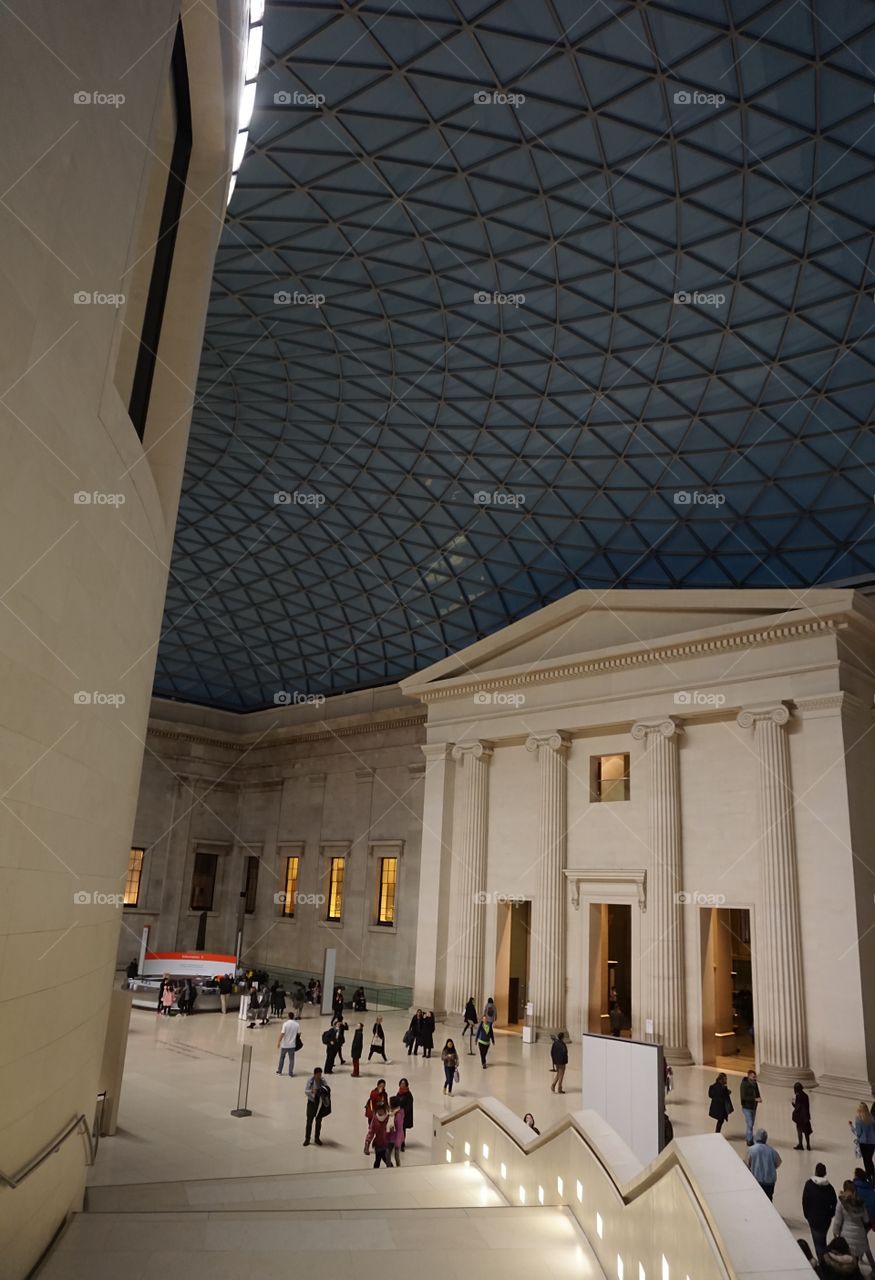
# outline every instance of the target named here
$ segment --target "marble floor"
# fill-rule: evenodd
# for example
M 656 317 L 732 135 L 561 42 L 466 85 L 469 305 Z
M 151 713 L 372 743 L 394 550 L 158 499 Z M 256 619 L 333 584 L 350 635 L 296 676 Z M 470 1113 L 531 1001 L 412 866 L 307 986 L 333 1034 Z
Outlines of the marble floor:
M 337 1068 L 332 1078 L 333 1112 L 323 1128 L 324 1146 L 303 1148 L 304 1082 L 313 1065 L 321 1064 L 320 1033 L 329 1021 L 313 1012 L 304 1021 L 295 1078 L 276 1075 L 278 1028 L 274 1025 L 248 1031 L 235 1015 L 205 1014 L 167 1020 L 137 1009 L 133 1011 L 118 1134 L 103 1141 L 88 1183 L 93 1188 L 139 1183 L 166 1184 L 270 1175 L 306 1175 L 317 1170 L 367 1171 L 371 1162 L 363 1154 L 365 1100 L 378 1076 L 385 1075 L 391 1093 L 402 1074 L 408 1077 L 415 1101 L 415 1120 L 404 1162 L 408 1167 L 430 1163 L 431 1114 L 443 1114 L 458 1101 L 490 1093 L 521 1114 L 531 1110 L 541 1130 L 581 1105 L 580 1054 L 572 1044 L 564 1097 L 550 1092 L 549 1055 L 545 1044 L 525 1045 L 515 1034 L 499 1034 L 485 1072 L 476 1057 L 462 1057 L 461 1079 L 453 1099 L 442 1096 L 443 1074 L 439 1058 L 408 1057 L 400 1039 L 409 1018 L 400 1012 L 383 1014 L 391 1065 L 362 1063 L 362 1079 L 351 1079 L 349 1066 Z M 848 1125 L 855 1103 L 812 1091 L 813 1152 L 795 1152 L 789 1089 L 762 1085 L 764 1101 L 758 1118 L 783 1156 L 775 1203 L 796 1235 L 804 1232 L 800 1206 L 802 1186 L 818 1159 L 824 1160 L 834 1184 L 851 1175 L 854 1161 Z M 707 1093 L 715 1068 L 677 1068 L 668 1107 L 677 1136 L 710 1131 Z M 253 1047 L 248 1118 L 233 1118 L 242 1044 Z M 736 1110 L 724 1134 L 743 1159 L 746 1151 L 738 1095 L 739 1073 L 728 1075 Z M 437 1029 L 435 1045 L 460 1031 L 455 1022 Z M 113 1208 L 108 1192 L 92 1193 L 93 1207 Z M 191 1202 L 192 1188 L 175 1187 L 179 1208 Z M 289 1201 L 297 1200 L 307 1179 L 298 1179 L 288 1187 Z M 388 1179 L 395 1173 L 383 1169 L 373 1176 Z

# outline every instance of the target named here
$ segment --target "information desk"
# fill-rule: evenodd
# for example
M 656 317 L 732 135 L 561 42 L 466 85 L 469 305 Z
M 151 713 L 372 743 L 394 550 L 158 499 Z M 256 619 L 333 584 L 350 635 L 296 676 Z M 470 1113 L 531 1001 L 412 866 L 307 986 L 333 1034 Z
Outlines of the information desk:
M 131 992 L 133 1006 L 157 1011 L 158 1003 L 158 995 L 161 984 L 160 978 L 139 977 L 128 981 L 128 988 Z M 221 1006 L 218 987 L 193 981 L 193 985 L 197 992 L 197 999 L 194 1009 L 195 1014 L 205 1012 L 221 1012 Z M 240 995 L 235 985 L 231 993 L 225 998 L 229 1011 L 239 1009 Z M 172 1007 L 173 1011 L 179 1013 L 175 1003 Z

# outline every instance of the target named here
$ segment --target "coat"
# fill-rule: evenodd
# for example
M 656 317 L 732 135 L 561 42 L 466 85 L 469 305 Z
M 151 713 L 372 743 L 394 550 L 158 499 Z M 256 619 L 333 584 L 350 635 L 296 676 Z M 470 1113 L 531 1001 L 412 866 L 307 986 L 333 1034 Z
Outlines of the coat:
M 807 1180 L 803 1188 L 802 1203 L 803 1215 L 811 1228 L 827 1234 L 837 1208 L 837 1196 L 835 1190 L 826 1177 L 814 1176 Z
M 414 1124 L 413 1111 L 413 1096 L 409 1089 L 405 1091 L 399 1091 L 397 1096 L 399 1104 L 404 1114 L 404 1128 L 406 1132 L 412 1129 Z
M 458 1053 L 454 1050 L 450 1050 L 443 1048 L 441 1055 L 441 1059 L 445 1067 L 451 1067 L 455 1070 L 458 1069 L 459 1060 Z
M 821 1260 L 820 1273 L 823 1280 L 860 1280 L 861 1274 L 857 1261 L 853 1254 L 839 1255 L 828 1249 Z
M 568 1064 L 568 1048 L 564 1041 L 557 1036 L 551 1043 L 551 1059 L 554 1065 L 560 1066 Z
M 751 1081 L 746 1077 L 741 1081 L 740 1088 L 740 1102 L 743 1109 L 751 1110 L 755 1110 L 757 1105 L 761 1100 L 759 1094 L 757 1082 Z
M 715 1081 L 709 1088 L 709 1097 L 711 1101 L 708 1115 L 717 1121 L 727 1119 L 734 1109 L 731 1099 L 731 1093 L 728 1087 Z
M 856 1259 L 862 1257 L 866 1251 L 866 1216 L 863 1204 L 857 1195 L 847 1195 L 843 1192 L 839 1197 L 832 1229 L 832 1236 L 843 1236 Z
M 479 1021 L 473 1000 L 469 1000 L 466 1005 L 464 1017 L 466 1023 L 476 1025 Z
M 803 1091 L 794 1095 L 793 1099 L 792 1120 L 795 1125 L 803 1135 L 810 1136 L 812 1132 L 812 1127 L 810 1117 L 810 1101 L 807 1094 Z
M 363 1052 L 363 1030 L 357 1029 L 353 1035 L 351 1046 L 351 1059 L 356 1060 L 361 1059 Z
M 425 1049 L 429 1050 L 433 1050 L 433 1038 L 435 1026 L 435 1022 L 433 1017 L 427 1015 L 422 1018 L 418 1036 L 418 1044 Z

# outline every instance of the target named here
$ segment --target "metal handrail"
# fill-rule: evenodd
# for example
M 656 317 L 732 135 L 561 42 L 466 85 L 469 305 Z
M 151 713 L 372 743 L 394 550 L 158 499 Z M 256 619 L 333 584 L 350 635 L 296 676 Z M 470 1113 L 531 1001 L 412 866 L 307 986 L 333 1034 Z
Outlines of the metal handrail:
M 15 1174 L 9 1175 L 0 1170 L 0 1181 L 9 1187 L 15 1189 L 51 1155 L 56 1153 L 67 1139 L 74 1133 L 81 1130 L 86 1140 L 88 1151 L 87 1165 L 94 1165 L 95 1147 L 86 1116 L 81 1114 L 68 1123 L 52 1142 L 45 1147 Z

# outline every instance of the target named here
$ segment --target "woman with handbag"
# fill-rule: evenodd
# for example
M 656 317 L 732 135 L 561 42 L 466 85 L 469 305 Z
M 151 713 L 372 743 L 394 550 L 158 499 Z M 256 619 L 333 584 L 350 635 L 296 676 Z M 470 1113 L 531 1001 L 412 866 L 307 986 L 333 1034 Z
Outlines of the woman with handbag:
M 389 1061 L 386 1056 L 385 1049 L 385 1034 L 382 1025 L 382 1017 L 378 1015 L 372 1028 L 372 1038 L 369 1050 L 368 1059 L 369 1063 L 375 1053 L 379 1054 L 387 1065 Z
M 726 1074 L 721 1072 L 717 1076 L 715 1081 L 709 1088 L 710 1105 L 709 1110 L 709 1116 L 716 1121 L 715 1132 L 720 1133 L 723 1125 L 728 1119 L 734 1108 L 731 1099 L 731 1093 L 728 1087 Z
M 445 1082 L 443 1090 L 444 1094 L 452 1094 L 454 1082 L 458 1080 L 459 1055 L 452 1039 L 448 1039 L 441 1053 L 441 1058 L 445 1073 Z

